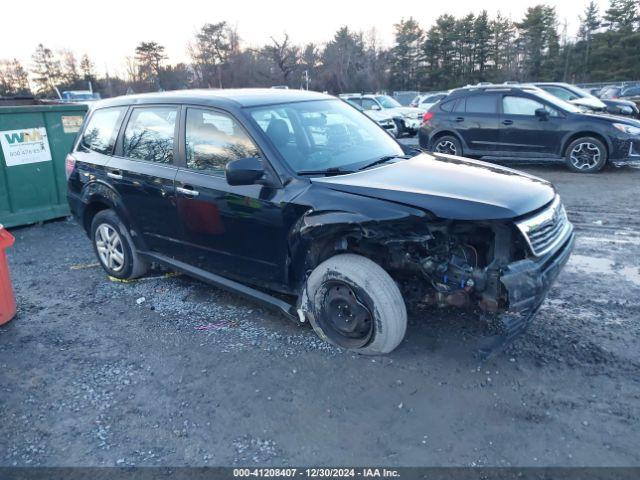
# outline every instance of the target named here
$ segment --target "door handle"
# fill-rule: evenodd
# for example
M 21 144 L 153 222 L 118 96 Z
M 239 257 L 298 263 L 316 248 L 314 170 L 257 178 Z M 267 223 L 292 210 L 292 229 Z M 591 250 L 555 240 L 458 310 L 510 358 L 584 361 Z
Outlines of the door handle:
M 503 120 L 502 123 L 504 125 L 511 125 L 513 124 L 513 120 L 510 120 L 506 119 L 508 120 Z
M 455 122 L 459 123 L 464 121 L 464 117 L 457 117 L 456 119 L 455 117 Z
M 176 187 L 176 191 L 186 196 L 193 197 L 197 197 L 199 194 L 199 192 L 191 188 L 191 187 L 186 186 L 184 187 Z
M 107 171 L 107 176 L 110 178 L 118 180 L 122 180 L 123 178 L 121 171 L 117 170 L 113 170 L 111 171 Z

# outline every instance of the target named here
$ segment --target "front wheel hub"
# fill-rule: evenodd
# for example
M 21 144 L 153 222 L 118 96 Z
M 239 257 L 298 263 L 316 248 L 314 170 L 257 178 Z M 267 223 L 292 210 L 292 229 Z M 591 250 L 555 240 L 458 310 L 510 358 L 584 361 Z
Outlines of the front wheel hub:
M 356 295 L 352 288 L 344 282 L 330 282 L 325 285 L 323 302 L 319 318 L 323 330 L 327 336 L 337 344 L 346 348 L 357 348 L 365 346 L 371 339 L 373 332 L 373 317 L 369 309 Z

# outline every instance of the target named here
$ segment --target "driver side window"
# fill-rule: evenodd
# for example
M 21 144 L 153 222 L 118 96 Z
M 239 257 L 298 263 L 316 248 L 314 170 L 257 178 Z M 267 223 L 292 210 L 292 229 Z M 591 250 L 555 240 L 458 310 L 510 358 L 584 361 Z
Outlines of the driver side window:
M 362 105 L 363 109 L 368 110 L 380 110 L 380 107 L 376 101 L 372 99 L 368 98 L 363 98 L 362 101 Z
M 260 157 L 259 150 L 252 140 L 234 119 L 228 115 L 211 110 L 192 108 L 188 107 L 185 130 L 187 169 L 223 176 L 226 164 L 233 160 L 250 157 Z
M 548 107 L 541 103 L 532 99 L 526 97 L 506 96 L 503 99 L 503 113 L 507 115 L 512 115 L 535 116 L 535 111 L 538 109 L 546 109 L 551 117 L 557 117 L 558 115 L 557 111 Z

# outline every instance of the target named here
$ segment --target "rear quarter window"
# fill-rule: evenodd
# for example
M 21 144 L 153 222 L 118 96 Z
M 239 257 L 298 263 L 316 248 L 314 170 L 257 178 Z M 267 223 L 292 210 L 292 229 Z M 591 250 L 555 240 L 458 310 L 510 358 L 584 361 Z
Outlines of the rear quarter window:
M 446 112 L 450 112 L 454 111 L 455 106 L 458 100 L 451 100 L 443 102 L 440 106 L 440 109 Z
M 119 130 L 127 108 L 125 107 L 113 107 L 95 110 L 92 114 L 82 134 L 79 145 L 79 150 L 92 151 L 104 154 L 110 154 L 113 150 Z

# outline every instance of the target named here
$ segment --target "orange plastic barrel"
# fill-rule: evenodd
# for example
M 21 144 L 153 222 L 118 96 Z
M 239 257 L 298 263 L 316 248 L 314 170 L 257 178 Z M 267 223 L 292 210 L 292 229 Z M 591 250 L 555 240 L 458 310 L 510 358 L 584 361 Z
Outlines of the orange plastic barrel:
M 13 318 L 16 312 L 16 303 L 10 276 L 6 253 L 5 250 L 14 244 L 14 238 L 0 223 L 0 326 Z

